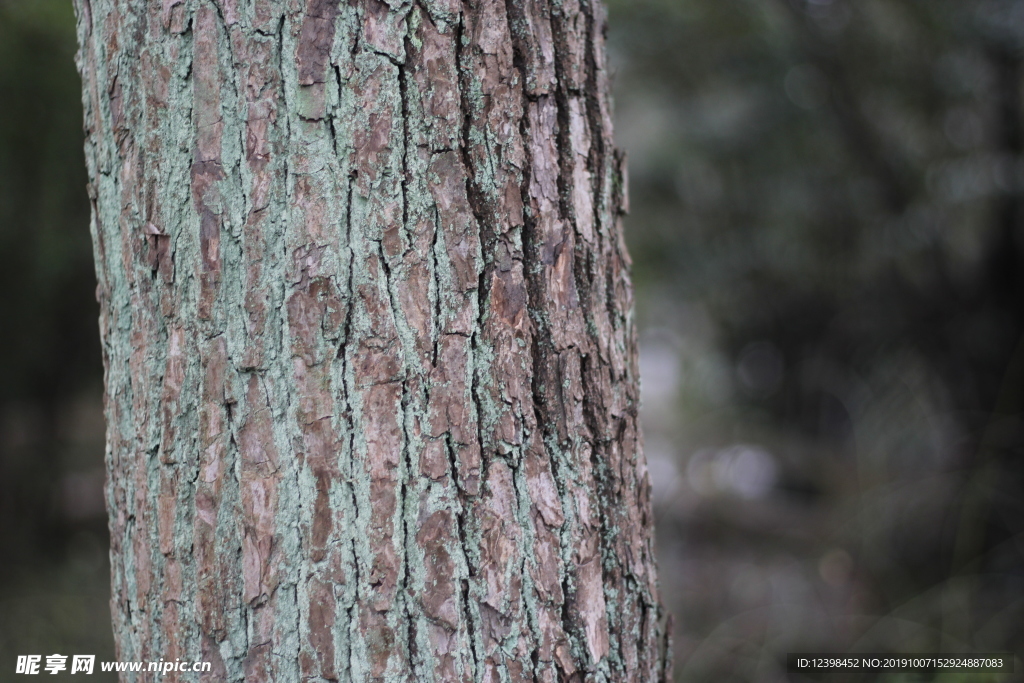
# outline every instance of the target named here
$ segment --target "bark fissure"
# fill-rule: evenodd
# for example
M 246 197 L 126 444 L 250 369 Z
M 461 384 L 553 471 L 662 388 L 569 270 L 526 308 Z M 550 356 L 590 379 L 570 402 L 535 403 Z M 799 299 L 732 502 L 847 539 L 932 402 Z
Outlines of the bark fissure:
M 516 28 L 517 19 L 514 15 L 512 3 L 504 0 L 504 13 L 512 38 L 512 63 L 520 81 L 519 95 L 522 114 L 516 126 L 522 140 L 529 140 L 528 113 L 531 99 L 525 81 L 527 77 L 527 63 L 518 34 L 523 30 L 522 26 Z M 524 161 L 518 188 L 520 199 L 524 208 L 520 233 L 524 254 L 523 261 L 529 261 L 530 237 L 536 227 L 529 210 L 532 160 L 529 145 L 524 145 Z M 532 665 L 532 680 L 536 683 L 542 680 L 541 651 L 545 636 L 538 612 L 535 608 L 527 611 L 527 620 L 533 636 L 534 642 L 530 651 L 530 661 Z M 541 419 L 538 387 L 536 383 L 540 361 L 537 330 L 544 328 L 536 325 L 532 334 L 529 355 L 529 365 L 531 376 L 530 388 L 533 401 L 531 408 L 534 425 L 544 424 Z M 531 287 L 538 284 L 524 264 L 520 262 L 524 269 L 525 302 L 528 309 L 534 309 L 539 301 L 539 286 Z M 537 586 L 530 573 L 530 559 L 528 551 L 523 557 L 521 570 L 526 582 L 527 591 L 537 591 Z M 523 501 L 529 501 L 529 493 L 521 490 L 520 479 L 523 469 L 520 463 L 515 472 L 517 499 L 520 503 L 520 509 L 524 508 Z M 561 582 L 564 595 L 568 595 L 566 588 L 567 577 L 563 573 Z M 559 545 L 564 547 L 566 535 L 559 533 Z M 566 612 L 563 608 L 561 616 L 563 624 L 568 624 Z M 536 545 L 536 534 L 530 534 L 531 545 Z M 559 491 L 559 498 L 564 501 L 564 491 Z M 529 523 L 522 523 L 523 527 L 529 529 Z M 558 478 L 556 469 L 556 483 Z
M 461 124 L 458 150 L 465 172 L 465 192 L 475 222 L 481 233 L 481 241 L 486 240 L 484 216 L 479 205 L 478 189 L 473 184 L 469 151 L 472 132 L 472 115 L 473 107 L 468 96 L 470 82 L 466 71 L 464 53 L 467 48 L 465 14 L 467 6 L 464 2 L 458 17 L 455 35 L 455 70 L 460 101 Z M 463 595 L 469 640 L 472 654 L 474 679 L 479 680 L 485 655 L 482 651 L 482 637 L 479 611 L 471 610 L 470 579 L 465 579 Z M 482 414 L 478 391 L 479 375 L 474 363 L 470 389 L 470 397 L 477 419 L 477 442 L 482 451 L 485 442 L 480 418 Z M 471 548 L 470 541 L 467 537 L 467 520 L 465 515 L 470 504 L 460 481 L 458 526 L 463 548 Z M 484 314 L 485 275 L 482 270 L 477 280 L 476 299 L 476 321 L 475 330 L 479 330 Z M 471 335 L 471 352 L 474 359 L 479 355 L 478 332 Z M 481 453 L 480 480 L 485 482 L 488 464 L 486 455 Z M 466 560 L 472 577 L 472 552 L 468 550 Z M 457 471 L 457 459 L 453 464 L 453 473 Z

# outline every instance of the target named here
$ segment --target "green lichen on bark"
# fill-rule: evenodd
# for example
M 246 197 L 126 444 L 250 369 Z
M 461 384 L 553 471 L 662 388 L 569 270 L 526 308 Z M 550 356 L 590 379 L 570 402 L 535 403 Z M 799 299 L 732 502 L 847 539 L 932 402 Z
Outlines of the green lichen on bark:
M 213 680 L 656 681 L 669 676 L 652 553 L 649 486 L 639 442 L 636 352 L 628 262 L 621 236 L 621 165 L 612 147 L 602 5 L 595 0 L 349 0 L 76 0 L 106 384 L 107 452 L 115 638 L 122 660 L 201 659 L 214 663 Z

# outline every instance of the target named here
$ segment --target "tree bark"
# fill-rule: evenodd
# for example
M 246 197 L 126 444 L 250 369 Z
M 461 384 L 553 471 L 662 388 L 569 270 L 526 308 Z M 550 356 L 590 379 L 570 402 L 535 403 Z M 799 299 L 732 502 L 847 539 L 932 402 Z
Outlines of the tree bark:
M 121 660 L 202 659 L 213 663 L 213 680 L 282 681 L 655 681 L 666 677 L 667 643 L 657 598 L 648 479 L 639 441 L 636 347 L 628 266 L 620 223 L 624 200 L 621 158 L 613 149 L 604 43 L 605 15 L 599 0 L 216 0 L 76 0 L 105 375 L 113 621 Z

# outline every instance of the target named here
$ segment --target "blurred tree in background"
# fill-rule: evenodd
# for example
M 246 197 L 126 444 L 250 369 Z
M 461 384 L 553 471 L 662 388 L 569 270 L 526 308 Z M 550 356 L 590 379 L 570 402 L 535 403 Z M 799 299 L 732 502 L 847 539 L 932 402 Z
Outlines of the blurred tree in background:
M 627 226 L 641 313 L 647 450 L 659 513 L 660 573 L 666 600 L 677 616 L 677 678 L 688 681 L 783 681 L 782 654 L 798 650 L 1006 650 L 1024 643 L 1024 346 L 1024 106 L 1024 3 L 992 0 L 611 0 L 610 37 L 617 66 L 617 140 L 630 154 L 632 210 Z M 103 435 L 99 411 L 100 367 L 73 29 L 70 1 L 0 0 L 0 445 L 0 661 L 5 668 L 17 652 L 109 652 L 105 526 L 101 498 Z

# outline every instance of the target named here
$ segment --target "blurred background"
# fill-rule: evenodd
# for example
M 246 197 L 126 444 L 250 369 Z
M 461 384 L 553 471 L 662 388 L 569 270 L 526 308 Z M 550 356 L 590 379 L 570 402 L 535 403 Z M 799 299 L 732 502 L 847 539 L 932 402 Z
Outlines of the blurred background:
M 780 662 L 785 651 L 1021 651 L 1024 639 L 1024 192 L 1024 3 L 983 0 L 617 0 L 611 3 L 611 61 L 616 67 L 617 141 L 629 152 L 632 212 L 626 225 L 639 295 L 645 435 L 659 522 L 660 574 L 666 600 L 677 619 L 677 678 L 684 681 L 785 681 Z
M 1024 47 L 1024 3 L 1001 0 L 611 0 L 609 41 L 615 76 L 618 145 L 628 151 L 632 212 L 626 223 L 638 291 L 646 448 L 654 486 L 662 593 L 676 620 L 676 678 L 681 681 L 785 681 L 786 651 L 1019 651 L 1024 643 Z M 69 0 L 0 0 L 0 676 L 8 681 L 16 653 L 91 653 L 111 659 L 103 482 L 102 380 L 82 147 L 79 80 L 74 67 L 74 22 Z M 942 681 L 1024 680 L 1015 676 L 946 676 Z
M 84 162 L 80 81 L 73 61 L 76 45 L 71 0 L 0 0 L 0 681 L 24 679 L 14 674 L 16 654 L 96 654 L 100 660 L 114 656 L 109 614 L 108 541 L 102 492 L 104 440 L 101 363 Z M 114 680 L 96 672 L 95 680 Z

